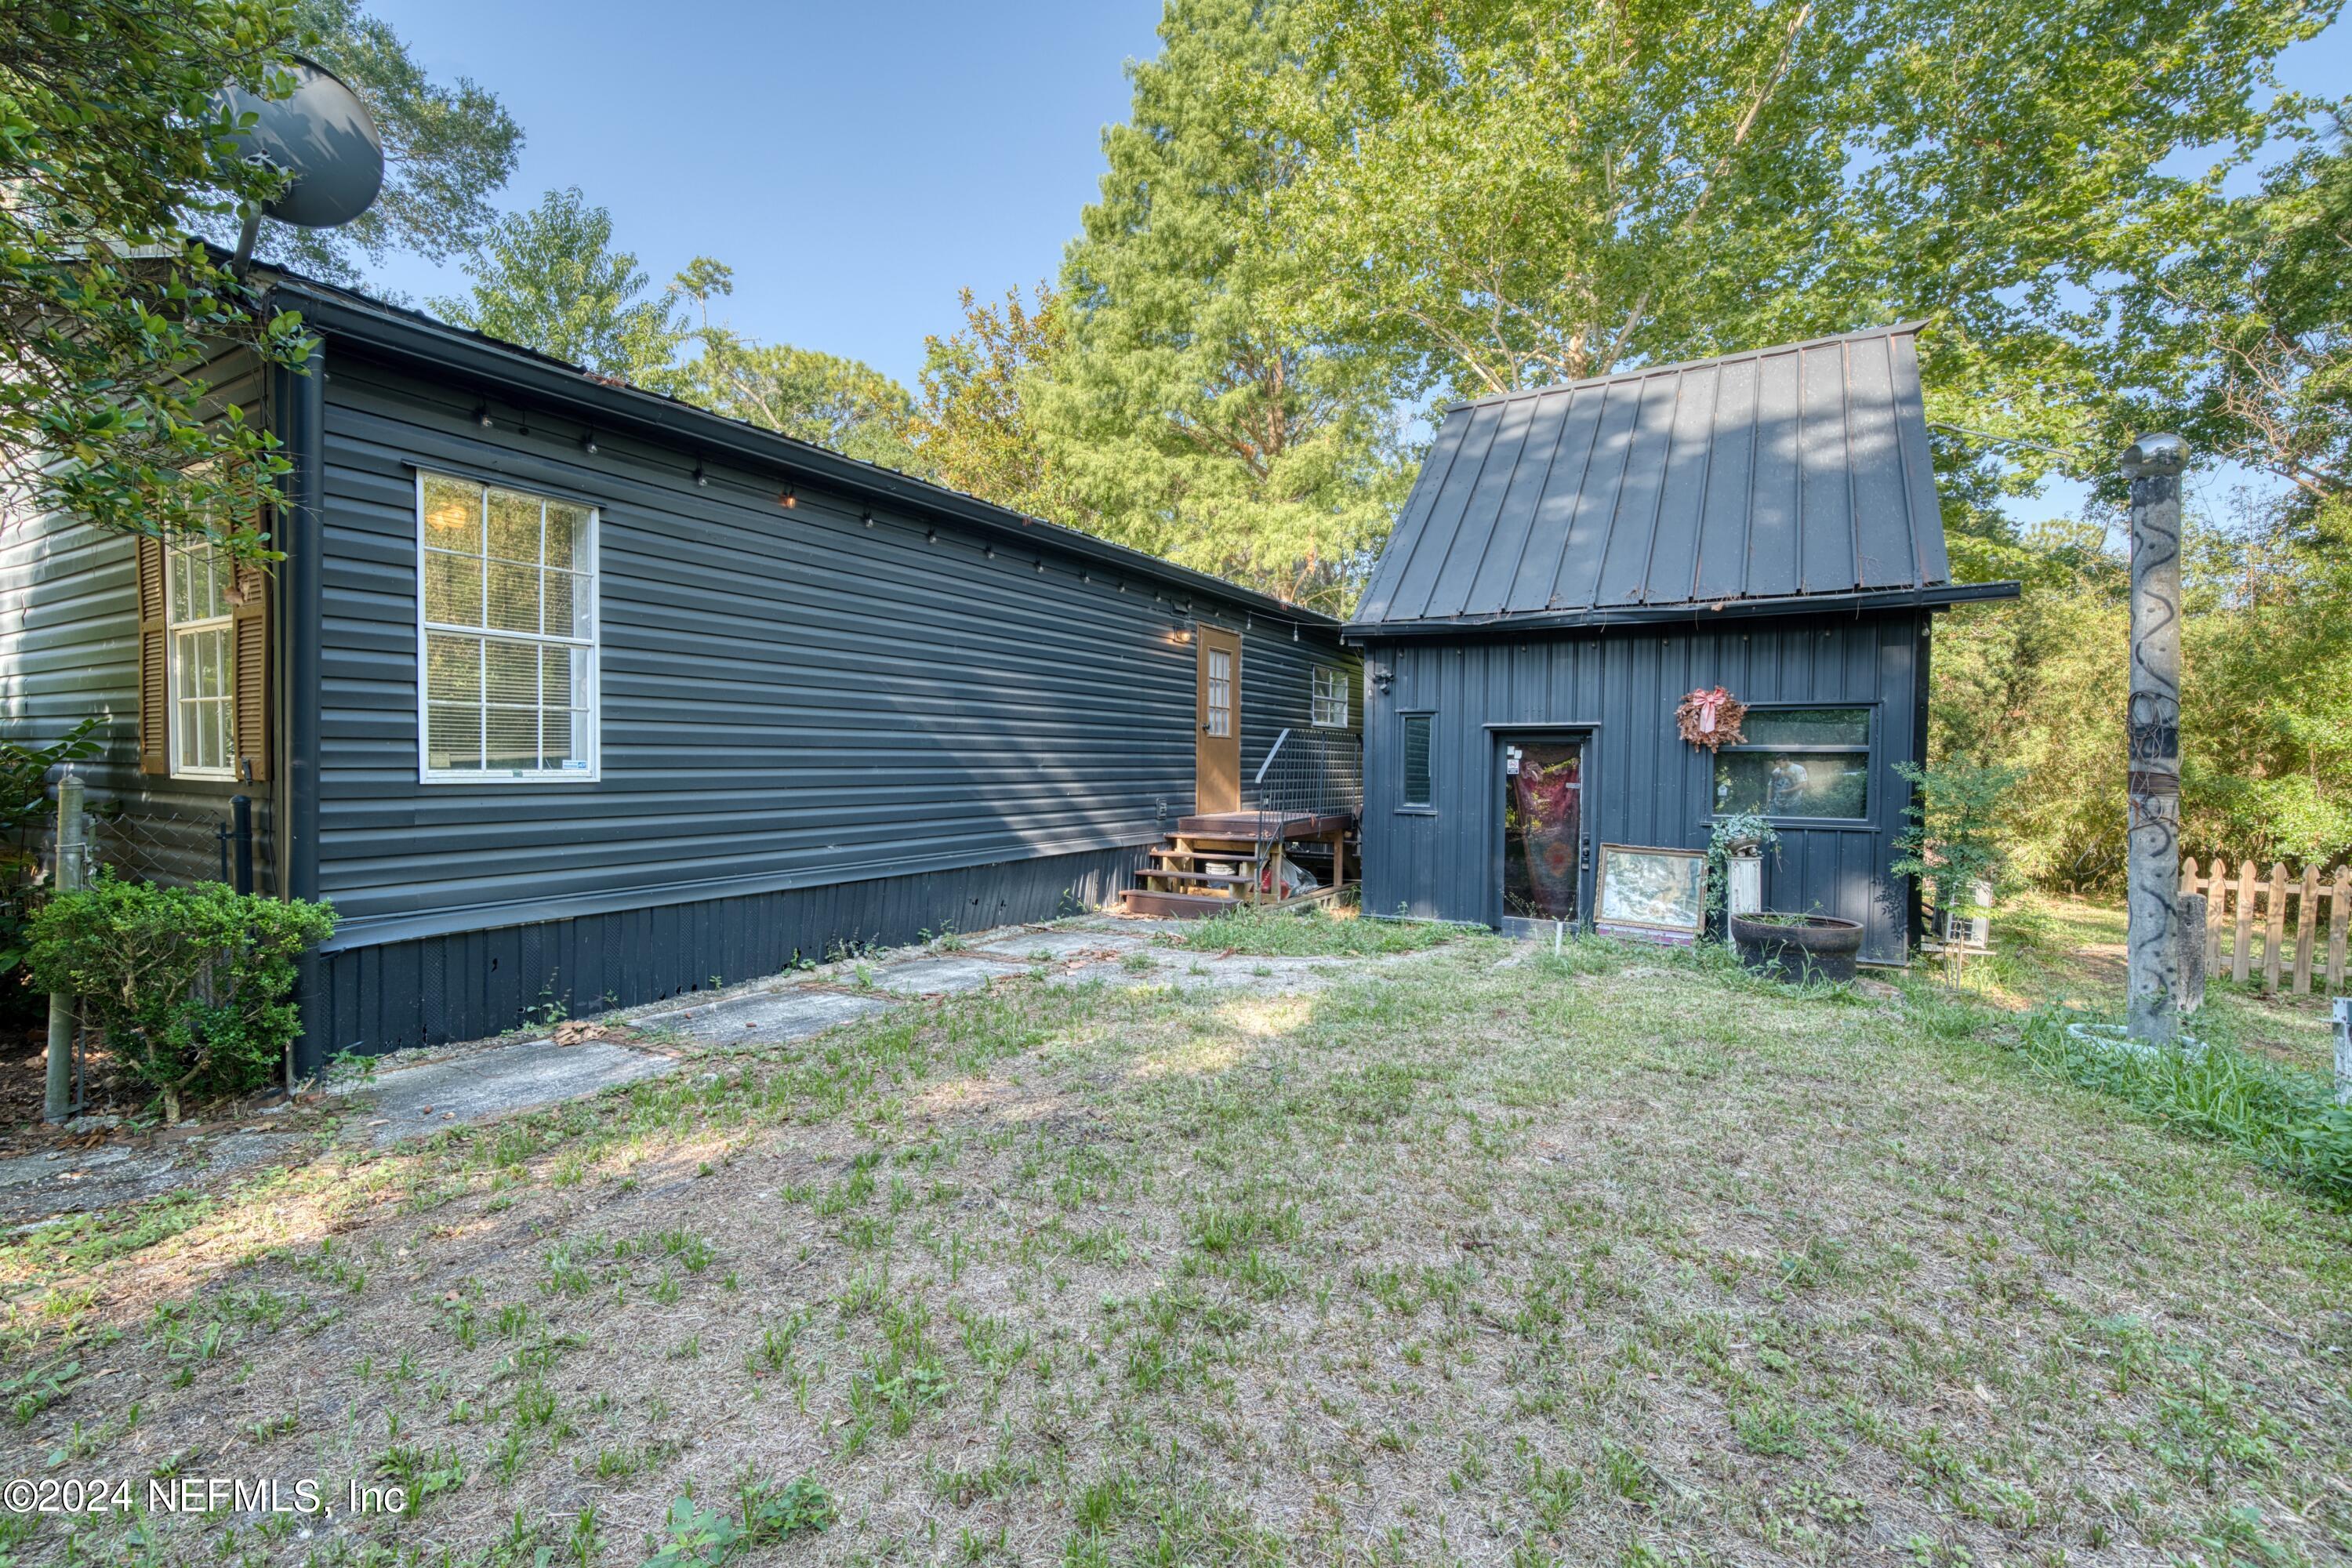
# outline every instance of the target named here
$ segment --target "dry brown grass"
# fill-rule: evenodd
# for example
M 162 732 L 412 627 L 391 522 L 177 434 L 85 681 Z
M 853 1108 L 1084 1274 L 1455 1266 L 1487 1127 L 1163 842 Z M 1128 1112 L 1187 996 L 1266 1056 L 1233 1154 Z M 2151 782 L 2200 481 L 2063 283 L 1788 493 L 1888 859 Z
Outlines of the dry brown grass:
M 457 1477 L 404 1520 L 156 1520 L 158 1563 L 643 1563 L 684 1490 L 723 1510 L 744 1478 L 821 1483 L 840 1518 L 730 1561 L 1719 1563 L 2324 1562 L 2350 1552 L 2352 1224 L 2225 1152 L 2162 1133 L 2107 1101 L 2021 1073 L 1992 1016 L 1777 992 L 1691 963 L 1584 945 L 1559 961 L 1478 940 L 1395 961 L 1310 996 L 1053 991 L 1027 979 L 781 1048 L 745 1047 L 672 1080 L 390 1156 L 331 1155 L 226 1202 L 174 1237 L 81 1268 L 37 1245 L 9 1255 L 11 1378 L 69 1355 L 84 1373 L 5 1439 L 35 1471 L 61 1446 L 64 1474 L 315 1477 Z M 26 1563 L 121 1553 L 127 1520 L 52 1521 L 11 1548 Z

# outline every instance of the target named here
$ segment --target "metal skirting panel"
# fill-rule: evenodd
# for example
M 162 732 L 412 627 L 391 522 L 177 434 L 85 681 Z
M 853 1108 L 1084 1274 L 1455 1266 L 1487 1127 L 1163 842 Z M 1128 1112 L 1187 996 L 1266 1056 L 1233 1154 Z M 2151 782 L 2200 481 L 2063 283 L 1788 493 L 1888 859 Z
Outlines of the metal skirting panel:
M 752 896 L 653 907 L 344 950 L 324 956 L 303 1002 L 302 1061 L 313 1068 L 339 1050 L 367 1054 L 490 1036 L 536 1021 L 647 1003 L 781 972 L 801 960 L 820 961 L 842 945 L 898 945 L 950 930 L 970 931 L 1054 918 L 1113 902 L 1142 862 L 1142 846 L 910 876 L 847 882 Z

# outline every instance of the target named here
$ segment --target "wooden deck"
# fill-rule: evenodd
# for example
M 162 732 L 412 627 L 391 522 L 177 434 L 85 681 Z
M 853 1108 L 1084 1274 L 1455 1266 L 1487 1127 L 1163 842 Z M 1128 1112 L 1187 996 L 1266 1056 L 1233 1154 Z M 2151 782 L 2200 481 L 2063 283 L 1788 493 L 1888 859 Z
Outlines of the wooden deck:
M 1195 918 L 1245 904 L 1264 908 L 1290 908 L 1330 899 L 1348 884 L 1347 839 L 1357 825 L 1353 813 L 1283 814 L 1268 811 L 1237 811 L 1184 816 L 1162 845 L 1149 851 L 1139 887 L 1122 893 L 1126 907 L 1132 913 Z M 1275 894 L 1293 847 L 1312 846 L 1329 856 L 1329 873 L 1325 885 L 1285 899 Z

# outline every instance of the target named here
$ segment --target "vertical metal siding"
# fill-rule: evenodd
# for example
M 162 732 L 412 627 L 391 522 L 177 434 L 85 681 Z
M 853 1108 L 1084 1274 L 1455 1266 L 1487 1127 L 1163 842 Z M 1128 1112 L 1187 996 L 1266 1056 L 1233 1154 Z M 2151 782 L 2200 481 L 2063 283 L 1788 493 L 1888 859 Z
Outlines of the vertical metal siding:
M 343 948 L 325 955 L 306 1003 L 303 1060 L 314 1066 L 340 1049 L 369 1054 L 487 1036 L 552 1017 L 583 1016 L 740 982 L 826 957 L 845 944 L 898 945 L 945 929 L 971 930 L 1048 919 L 1106 902 L 1132 879 L 1142 852 L 1114 849 L 688 903 L 628 909 L 570 919 Z
M 1869 819 L 1864 824 L 1783 828 L 1780 852 L 1767 860 L 1765 897 L 1774 907 L 1823 911 L 1864 923 L 1866 958 L 1901 963 L 1907 931 L 1908 886 L 1886 874 L 1910 791 L 1895 768 L 1916 752 L 1925 616 L 1897 613 L 1858 619 L 1769 621 L 1728 626 L 1374 642 L 1367 667 L 1393 674 L 1390 691 L 1375 695 L 1369 717 L 1364 840 L 1365 909 L 1488 923 L 1499 913 L 1495 875 L 1500 834 L 1496 725 L 1591 730 L 1588 819 L 1593 841 L 1703 847 L 1711 830 L 1712 756 L 1683 742 L 1671 717 L 1681 696 L 1694 686 L 1725 684 L 1748 702 L 1872 706 L 1874 718 Z M 1400 809 L 1399 713 L 1432 712 L 1435 808 L 1428 813 Z

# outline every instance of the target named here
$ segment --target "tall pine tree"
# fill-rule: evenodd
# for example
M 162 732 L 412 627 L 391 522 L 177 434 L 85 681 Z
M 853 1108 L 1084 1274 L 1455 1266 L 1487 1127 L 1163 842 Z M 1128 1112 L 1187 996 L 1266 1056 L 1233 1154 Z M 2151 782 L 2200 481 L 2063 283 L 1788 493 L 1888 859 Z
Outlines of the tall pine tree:
M 1108 170 L 1066 258 L 1061 291 L 1070 342 L 1037 390 L 1036 413 L 1042 447 L 1101 532 L 1186 564 L 1219 573 L 1301 602 L 1344 610 L 1365 574 L 1401 490 L 1386 405 L 1349 357 L 1285 332 L 1270 309 L 1284 260 L 1258 234 L 1284 171 L 1282 154 L 1256 132 L 1256 95 L 1290 45 L 1289 7 L 1280 0 L 1175 0 L 1162 19 L 1160 57 L 1132 68 L 1132 118 L 1105 133 Z

